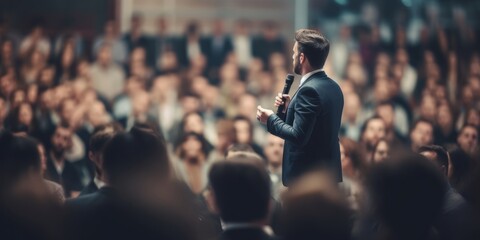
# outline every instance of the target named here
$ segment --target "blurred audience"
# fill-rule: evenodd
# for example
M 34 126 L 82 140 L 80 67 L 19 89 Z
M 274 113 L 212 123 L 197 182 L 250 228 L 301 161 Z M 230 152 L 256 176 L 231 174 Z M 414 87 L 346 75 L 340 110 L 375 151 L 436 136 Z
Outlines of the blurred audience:
M 66 23 L 55 26 L 38 21 L 27 29 L 10 26 L 8 16 L 0 19 L 0 148 L 1 175 L 0 226 L 16 239 L 94 239 L 129 238 L 200 239 L 204 231 L 212 238 L 230 239 L 247 238 L 271 239 L 269 224 L 278 236 L 288 239 L 319 239 L 350 239 L 350 231 L 355 239 L 480 239 L 469 228 L 474 218 L 469 214 L 480 213 L 478 190 L 480 171 L 478 133 L 480 125 L 480 57 L 475 10 L 459 6 L 452 8 L 425 2 L 419 4 L 422 15 L 380 14 L 381 7 L 374 3 L 356 4 L 346 15 L 344 10 L 326 14 L 319 26 L 333 44 L 324 70 L 338 82 L 344 94 L 345 102 L 340 136 L 343 182 L 337 187 L 322 173 L 308 175 L 288 190 L 280 185 L 284 140 L 269 134 L 255 118 L 257 105 L 273 105 L 274 96 L 282 90 L 286 73 L 291 72 L 289 42 L 282 34 L 283 23 L 240 19 L 232 22 L 213 16 L 208 20 L 172 21 L 169 14 L 157 16 L 133 14 L 127 32 L 119 33 L 119 21 L 109 19 L 92 34 Z M 424 155 L 430 162 L 417 155 L 401 157 L 410 150 Z M 222 218 L 224 230 L 220 237 L 220 220 L 216 214 Z M 67 197 L 66 213 L 60 208 Z M 208 201 L 213 212 L 208 211 L 204 196 Z M 184 33 L 176 34 L 176 29 L 184 29 Z

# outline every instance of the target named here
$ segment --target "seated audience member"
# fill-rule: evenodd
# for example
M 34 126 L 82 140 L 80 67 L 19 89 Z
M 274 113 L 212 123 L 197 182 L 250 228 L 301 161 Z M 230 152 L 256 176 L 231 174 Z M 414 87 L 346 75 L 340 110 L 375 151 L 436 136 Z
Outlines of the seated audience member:
M 446 189 L 445 200 L 441 214 L 437 220 L 435 226 L 439 233 L 441 239 L 472 239 L 473 229 L 471 209 L 463 197 L 459 194 L 448 184 Z M 427 145 L 419 148 L 418 152 L 429 160 L 436 164 L 440 168 L 438 168 L 445 177 L 445 182 L 447 182 L 447 178 L 449 165 L 449 156 L 447 151 L 443 147 L 436 145 Z
M 386 137 L 387 127 L 385 123 L 382 118 L 378 116 L 374 116 L 366 120 L 362 128 L 361 132 L 360 143 L 364 149 L 366 158 L 369 159 L 373 152 L 375 146 L 380 139 Z
M 0 135 L 0 222 L 1 239 L 62 239 L 62 232 L 61 209 L 59 203 L 43 179 L 42 174 L 40 157 L 36 141 L 28 137 L 22 136 L 16 136 L 9 132 L 1 130 Z
M 66 154 L 67 150 L 71 147 L 72 143 L 72 131 L 65 125 L 58 125 L 55 130 L 54 134 L 51 138 L 51 148 L 47 156 L 47 179 L 61 184 L 65 192 L 65 197 L 77 197 L 83 187 L 81 183 L 80 176 L 76 169 L 72 163 L 66 160 Z
M 59 184 L 55 182 L 45 179 L 44 180 L 47 186 L 50 191 L 56 198 L 60 203 L 64 203 L 65 201 L 65 192 L 62 186 Z M 37 141 L 36 143 L 37 145 L 37 149 L 39 153 L 41 166 L 41 173 L 44 178 L 45 178 L 47 169 L 47 161 L 46 152 L 45 148 L 42 143 Z
M 463 151 L 469 155 L 472 155 L 478 147 L 478 130 L 475 126 L 467 124 L 460 129 L 457 139 L 457 143 L 459 148 Z
M 207 196 L 207 201 L 211 210 L 219 214 L 222 221 L 223 232 L 219 238 L 223 240 L 248 239 L 274 239 L 269 233 L 268 220 L 271 199 L 270 195 L 271 193 L 270 180 L 268 174 L 263 165 L 262 161 L 247 157 L 238 156 L 225 161 L 220 161 L 213 164 L 209 173 L 210 190 Z
M 439 105 L 436 120 L 437 118 L 437 125 L 434 132 L 434 138 L 435 144 L 439 145 L 450 144 L 455 144 L 456 140 L 457 133 L 455 127 L 455 119 L 453 111 L 452 106 L 446 102 Z
M 362 177 L 365 166 L 365 161 L 363 157 L 364 155 L 361 150 L 359 145 L 356 142 L 349 138 L 340 138 L 340 149 L 342 168 L 342 175 L 343 179 L 342 186 L 344 188 L 351 208 L 358 211 L 359 206 L 360 196 L 363 188 L 361 182 Z M 380 139 L 379 143 L 382 141 Z
M 99 94 L 105 97 L 111 102 L 116 96 L 120 94 L 123 90 L 125 79 L 123 69 L 112 60 L 112 45 L 106 43 L 99 48 L 97 57 L 97 61 L 91 66 L 90 71 L 91 80 L 94 88 Z
M 264 156 L 262 149 L 259 145 L 255 143 L 253 139 L 254 135 L 254 126 L 250 119 L 244 116 L 238 116 L 233 119 L 235 132 L 236 134 L 236 142 L 242 144 L 247 144 L 251 146 L 255 152 L 261 156 Z
M 95 175 L 91 182 L 84 188 L 80 194 L 80 196 L 96 192 L 102 187 L 106 185 L 105 182 L 105 177 L 103 173 L 102 166 L 103 159 L 102 157 L 104 148 L 108 141 L 112 139 L 117 133 L 121 131 L 121 127 L 117 124 L 107 124 L 96 127 L 90 139 L 88 157 L 92 162 L 94 166 L 95 171 Z
M 193 220 L 185 211 L 190 208 L 182 207 L 183 200 L 177 198 L 177 192 L 169 186 L 170 175 L 169 162 L 165 144 L 153 130 L 134 127 L 130 132 L 118 133 L 105 145 L 103 156 L 103 172 L 107 185 L 94 193 L 85 195 L 67 202 L 69 226 L 73 239 L 194 239 L 201 239 L 199 233 L 193 227 Z
M 263 150 L 267 163 L 267 168 L 269 172 L 272 185 L 272 192 L 274 199 L 279 200 L 280 193 L 284 187 L 281 180 L 282 178 L 283 151 L 284 140 L 272 134 L 268 134 Z
M 283 199 L 282 228 L 283 238 L 287 240 L 308 240 L 319 239 L 342 240 L 347 240 L 351 238 L 352 223 L 351 219 L 352 215 L 346 200 L 340 192 L 334 178 L 325 172 L 319 171 L 313 171 L 306 174 L 300 178 L 290 186 Z
M 423 119 L 419 119 L 414 123 L 412 128 L 410 132 L 410 147 L 412 151 L 417 152 L 420 147 L 422 146 L 429 145 L 433 143 L 433 139 L 434 127 L 433 123 L 427 120 Z
M 376 219 L 373 224 L 365 226 L 363 231 L 373 231 L 368 234 L 358 238 L 360 239 L 438 239 L 438 237 L 434 228 L 435 221 L 441 213 L 444 202 L 444 197 L 446 190 L 446 185 L 442 175 L 433 164 L 420 155 L 404 155 L 390 161 L 382 162 L 373 166 L 366 180 L 367 189 L 371 199 L 371 205 L 373 208 L 373 213 Z
M 382 138 L 377 143 L 374 148 L 373 154 L 371 156 L 371 162 L 372 164 L 380 162 L 387 160 L 390 154 L 390 145 L 386 139 Z
M 174 167 L 179 179 L 183 181 L 190 189 L 195 194 L 201 194 L 207 186 L 208 180 L 208 170 L 211 164 L 207 161 L 208 151 L 208 146 L 204 137 L 198 133 L 189 132 L 183 136 L 176 150 L 178 160 L 174 162 Z

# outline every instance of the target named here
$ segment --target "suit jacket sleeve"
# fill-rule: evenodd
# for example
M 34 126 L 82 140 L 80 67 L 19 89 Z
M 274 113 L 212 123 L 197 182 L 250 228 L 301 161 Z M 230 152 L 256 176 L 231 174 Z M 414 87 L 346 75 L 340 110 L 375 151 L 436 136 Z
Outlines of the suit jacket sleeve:
M 317 93 L 313 88 L 305 86 L 298 93 L 295 100 L 298 102 L 293 107 L 294 115 L 294 120 L 292 126 L 284 122 L 280 117 L 273 113 L 267 120 L 267 128 L 270 133 L 300 146 L 304 146 L 309 140 L 321 109 L 321 100 Z

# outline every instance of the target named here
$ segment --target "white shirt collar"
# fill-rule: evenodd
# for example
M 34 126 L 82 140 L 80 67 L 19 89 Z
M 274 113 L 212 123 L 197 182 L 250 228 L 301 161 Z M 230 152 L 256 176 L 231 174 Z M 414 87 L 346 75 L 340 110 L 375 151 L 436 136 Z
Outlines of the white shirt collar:
M 299 87 L 301 87 L 306 80 L 311 76 L 316 73 L 323 71 L 323 68 L 319 69 L 318 69 L 310 72 L 302 76 Z
M 252 223 L 226 223 L 222 221 L 221 220 L 221 225 L 223 230 L 225 231 L 230 230 L 237 229 L 252 228 L 256 228 L 260 229 L 266 233 L 267 235 L 272 236 L 274 235 L 273 231 L 271 227 L 267 225 L 260 225 Z
M 106 183 L 102 181 L 96 177 L 93 179 L 93 180 L 98 189 L 102 188 L 102 187 L 106 186 Z

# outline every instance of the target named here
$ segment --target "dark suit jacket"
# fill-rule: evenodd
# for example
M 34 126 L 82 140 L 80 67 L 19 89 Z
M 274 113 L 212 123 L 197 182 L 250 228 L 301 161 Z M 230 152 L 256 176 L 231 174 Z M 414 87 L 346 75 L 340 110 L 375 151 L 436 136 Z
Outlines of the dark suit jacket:
M 287 187 L 293 178 L 297 177 L 306 171 L 317 166 L 326 167 L 332 170 L 337 176 L 338 181 L 341 181 L 341 169 L 339 145 L 339 141 L 338 137 L 344 101 L 342 92 L 339 86 L 322 71 L 314 74 L 306 80 L 293 97 L 287 109 L 285 121 L 275 114 L 272 114 L 267 121 L 267 127 L 269 132 L 285 140 L 283 159 L 283 171 L 282 176 L 283 184 Z
M 89 194 L 97 192 L 99 190 L 97 186 L 93 180 L 84 188 L 83 189 L 80 194 L 79 196 L 83 196 Z
M 59 175 L 56 169 L 52 159 L 47 159 L 46 179 L 50 180 L 59 184 L 63 187 L 66 197 L 70 197 L 71 191 L 81 191 L 83 187 L 82 185 L 80 176 L 74 165 L 70 161 L 65 160 L 63 172 Z
M 265 233 L 262 229 L 256 228 L 241 228 L 239 229 L 233 229 L 224 231 L 221 235 L 219 239 L 220 240 L 271 240 L 277 239 L 276 238 Z

